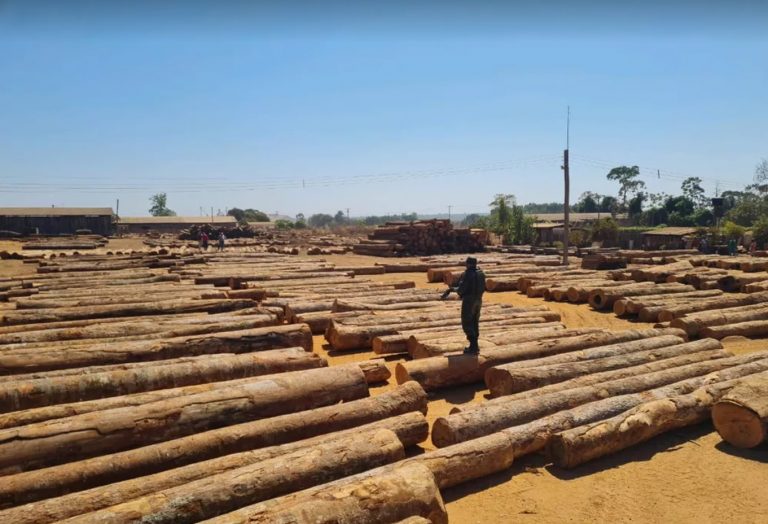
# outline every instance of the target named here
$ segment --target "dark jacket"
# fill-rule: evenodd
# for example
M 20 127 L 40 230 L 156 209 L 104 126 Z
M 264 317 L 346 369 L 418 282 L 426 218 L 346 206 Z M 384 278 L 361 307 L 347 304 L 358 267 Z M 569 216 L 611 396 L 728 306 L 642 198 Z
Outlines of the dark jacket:
M 476 269 L 467 269 L 463 274 L 455 290 L 462 299 L 468 301 L 478 301 L 482 299 L 482 296 L 485 291 L 485 284 L 486 278 L 482 270 Z

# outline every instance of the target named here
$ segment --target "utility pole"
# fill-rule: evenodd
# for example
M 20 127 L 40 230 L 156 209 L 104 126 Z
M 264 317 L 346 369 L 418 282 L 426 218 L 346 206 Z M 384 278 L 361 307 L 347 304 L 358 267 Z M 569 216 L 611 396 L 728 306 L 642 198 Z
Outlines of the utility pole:
M 569 237 L 570 228 L 569 219 L 569 187 L 570 183 L 569 174 L 569 135 L 570 113 L 570 109 L 568 105 L 567 122 L 567 131 L 566 148 L 563 154 L 563 164 L 562 168 L 564 173 L 564 239 L 563 243 L 564 247 L 562 263 L 568 266 Z
M 451 221 L 451 217 L 452 205 L 448 205 L 448 218 L 449 222 Z

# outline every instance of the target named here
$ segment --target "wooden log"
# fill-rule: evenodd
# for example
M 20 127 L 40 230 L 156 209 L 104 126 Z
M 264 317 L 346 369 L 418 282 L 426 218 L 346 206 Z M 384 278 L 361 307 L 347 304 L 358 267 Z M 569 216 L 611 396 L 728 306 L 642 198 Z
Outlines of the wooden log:
M 613 310 L 616 315 L 635 314 L 639 312 L 643 307 L 663 305 L 673 302 L 678 302 L 684 300 L 689 300 L 692 298 L 709 298 L 722 295 L 724 293 L 720 290 L 699 290 L 697 291 L 671 294 L 652 295 L 641 297 L 630 297 L 618 300 L 613 304 Z
M 709 337 L 717 339 L 722 339 L 729 336 L 740 336 L 754 338 L 764 337 L 768 332 L 768 320 L 759 320 L 726 325 L 706 327 L 701 330 L 701 337 Z
M 398 323 L 392 323 L 376 325 L 347 325 L 343 324 L 337 325 L 332 323 L 325 337 L 336 351 L 371 348 L 375 337 L 395 334 L 400 331 L 416 329 L 423 327 L 432 327 L 460 325 L 460 315 L 456 312 L 447 318 L 424 321 L 405 321 Z M 537 312 L 521 313 L 510 319 L 508 324 L 544 323 L 560 320 L 560 314 L 552 312 Z
M 574 330 L 565 330 L 563 325 L 542 329 L 537 329 L 537 324 L 526 325 L 526 330 L 510 330 L 486 334 L 481 330 L 480 341 L 480 348 L 490 350 L 495 349 L 500 346 L 509 346 L 513 340 L 517 343 L 529 342 L 594 333 L 600 330 L 587 328 Z M 432 357 L 463 350 L 467 343 L 466 336 L 461 335 L 454 337 L 424 339 L 413 337 L 409 338 L 408 351 L 412 358 L 417 359 Z
M 511 401 L 543 395 L 602 383 L 620 379 L 693 364 L 731 357 L 734 354 L 722 349 L 700 351 L 694 353 L 646 363 L 629 367 L 594 373 L 551 384 L 537 389 L 524 391 L 506 396 L 507 401 Z M 468 408 L 453 407 L 451 413 L 464 411 Z M 499 395 L 504 394 L 499 391 Z
M 699 423 L 707 420 L 714 404 L 721 398 L 744 381 L 740 378 L 735 380 L 726 380 L 705 385 L 691 392 L 664 398 L 665 393 L 653 394 L 654 400 L 643 403 L 627 411 L 602 421 L 573 428 L 553 436 L 549 443 L 550 454 L 557 465 L 566 468 L 571 468 L 599 457 L 614 453 L 668 431 Z M 746 380 L 768 381 L 768 373 L 765 372 L 746 376 Z
M 733 294 L 730 296 L 707 300 L 698 300 L 687 304 L 661 308 L 658 315 L 659 321 L 670 321 L 685 314 L 709 310 L 716 310 L 739 306 L 755 304 L 761 304 L 768 305 L 768 292 L 761 292 L 749 294 Z
M 192 496 L 192 482 L 204 480 L 209 483 L 213 476 L 239 469 L 238 475 L 242 477 L 251 472 L 242 471 L 243 467 L 256 465 L 263 470 L 268 464 L 264 461 L 270 461 L 275 471 L 282 475 L 296 475 L 299 464 L 283 464 L 281 468 L 274 465 L 276 460 L 290 460 L 290 455 L 314 453 L 319 449 L 324 453 L 330 446 L 340 451 L 337 460 L 344 462 L 343 447 L 345 441 L 358 439 L 362 433 L 372 441 L 382 438 L 380 432 L 397 437 L 393 442 L 387 436 L 385 442 L 390 459 L 401 459 L 403 447 L 415 444 L 414 435 L 424 441 L 428 433 L 428 425 L 424 416 L 416 411 L 353 428 L 281 445 L 231 454 L 181 467 L 69 494 L 22 506 L 0 513 L 0 517 L 20 524 L 52 522 L 87 513 L 89 519 L 96 520 L 96 516 L 89 513 L 105 508 L 128 502 L 133 506 L 136 498 L 151 496 L 166 489 L 164 496 L 170 496 L 168 490 L 181 488 L 188 496 Z M 263 489 L 264 483 L 263 477 L 270 475 L 268 471 L 257 476 L 262 484 L 254 489 Z M 362 447 L 353 444 L 351 453 L 356 454 Z M 382 451 L 374 448 L 371 455 L 374 459 Z M 377 465 L 374 461 L 367 464 L 365 470 Z M 329 470 L 334 471 L 334 465 L 325 465 Z M 277 489 L 284 489 L 288 485 L 282 485 Z M 299 490 L 293 485 L 291 491 Z M 305 469 L 314 470 L 313 465 Z M 246 504 L 240 499 L 240 505 Z
M 734 446 L 741 448 L 752 448 L 760 445 L 768 440 L 768 373 L 762 373 L 745 378 L 713 404 L 711 412 L 712 420 L 717 431 L 724 440 Z
M 384 431 L 397 437 L 398 445 L 389 448 L 397 450 L 399 457 L 403 447 L 413 445 L 426 439 L 428 432 L 428 424 L 424 416 L 416 411 L 359 426 L 355 428 L 326 434 L 285 444 L 234 453 L 168 470 L 72 493 L 17 507 L 0 513 L 0 517 L 20 524 L 25 523 L 41 524 L 93 512 L 172 488 L 183 486 L 190 492 L 186 484 L 257 463 L 263 469 L 263 462 L 282 458 L 294 453 L 354 439 L 365 433 L 371 439 L 379 432 Z M 13 482 L 15 477 L 5 477 Z
M 754 356 L 746 355 L 690 365 L 583 387 L 510 402 L 503 397 L 436 419 L 432 429 L 432 439 L 435 446 L 442 447 L 485 435 L 516 425 L 523 424 L 558 411 L 589 403 L 611 396 L 634 394 L 676 383 L 693 383 L 697 387 L 703 376 L 716 370 L 720 373 L 727 373 L 729 369 L 744 368 L 759 371 L 768 370 L 768 358 L 764 355 Z
M 83 319 L 156 315 L 206 312 L 210 314 L 254 307 L 258 304 L 252 300 L 226 300 L 191 300 L 148 302 L 132 304 L 108 305 L 89 307 L 85 306 L 80 307 L 30 310 L 7 312 L 0 316 L 0 324 L 5 325 L 41 323 Z
M 738 379 L 745 376 L 766 371 L 766 361 L 765 359 L 725 369 L 707 375 L 686 380 L 638 393 L 614 396 L 554 413 L 530 422 L 505 429 L 483 438 L 487 438 L 496 435 L 506 438 L 512 443 L 510 453 L 516 458 L 540 451 L 546 447 L 553 436 L 569 429 L 603 420 L 618 415 L 652 399 L 664 399 L 672 396 L 685 395 L 712 384 Z M 444 449 L 451 449 L 457 446 L 453 445 Z
M 712 327 L 730 324 L 738 324 L 744 322 L 764 320 L 768 320 L 768 306 L 760 304 L 731 308 L 727 308 L 720 310 L 704 311 L 695 313 L 689 313 L 684 316 L 670 320 L 670 325 L 685 330 L 688 335 L 692 337 L 698 336 L 703 328 L 708 327 Z
M 155 365 L 129 366 L 125 369 L 117 369 L 98 371 L 80 368 L 80 373 L 36 378 L 17 378 L 17 380 L 0 382 L 0 411 L 5 412 L 135 393 L 198 384 L 328 366 L 325 360 L 298 347 L 241 354 L 220 354 L 213 356 L 192 357 L 181 362 L 157 361 Z M 373 363 L 370 370 L 379 379 L 382 371 Z
M 141 405 L 94 412 L 0 431 L 0 469 L 31 469 L 176 438 L 208 429 L 291 412 L 305 410 L 341 401 L 361 398 L 369 395 L 363 371 L 358 366 L 339 366 L 229 381 L 231 386 L 222 386 L 221 382 L 217 389 L 176 397 Z
M 529 342 L 518 345 L 503 346 L 477 355 L 452 355 L 426 358 L 397 364 L 395 374 L 397 381 L 401 384 L 410 380 L 415 380 L 428 390 L 454 385 L 475 383 L 482 380 L 485 372 L 488 368 L 510 362 L 547 356 L 599 346 L 665 335 L 684 336 L 681 330 L 667 330 L 649 329 L 647 330 L 629 330 L 618 332 L 593 333 L 585 335 Z
M 67 368 L 151 360 L 158 360 L 205 354 L 250 352 L 283 347 L 303 347 L 307 352 L 312 350 L 312 335 L 307 325 L 287 325 L 191 336 L 146 341 L 116 342 L 66 348 L 57 347 L 47 350 L 36 348 L 0 351 L 0 367 L 6 373 L 31 372 Z
M 92 288 L 96 285 L 105 286 L 116 289 L 120 286 L 134 286 L 164 282 L 181 282 L 180 275 L 168 274 L 161 274 L 159 275 L 147 276 L 143 278 L 131 278 L 121 275 L 119 278 L 116 276 L 96 282 L 91 279 L 86 279 L 75 281 L 69 281 L 55 280 L 36 282 L 35 288 L 41 291 L 47 291 L 68 290 L 78 288 Z
M 618 281 L 606 280 L 599 283 L 580 283 L 570 285 L 566 293 L 568 301 L 572 303 L 580 303 L 587 302 L 589 298 L 589 294 L 597 289 L 626 286 L 631 285 L 624 281 Z
M 488 370 L 485 375 L 485 380 L 493 396 L 507 395 L 540 387 L 589 374 L 640 365 L 654 361 L 715 349 L 722 349 L 722 345 L 715 340 L 709 339 L 686 343 L 678 338 L 670 345 L 661 346 L 653 349 L 635 351 L 614 356 L 561 364 L 556 364 L 532 367 L 500 366 Z M 652 342 L 663 337 L 656 337 L 642 342 Z
M 0 334 L 0 343 L 7 348 L 12 344 L 36 344 L 61 342 L 66 344 L 103 341 L 119 339 L 128 340 L 138 338 L 167 338 L 206 334 L 218 332 L 242 330 L 276 325 L 278 321 L 277 316 L 267 311 L 245 317 L 211 315 L 194 317 L 183 316 L 179 318 L 170 315 L 167 320 L 129 321 L 119 320 L 68 328 L 42 329 Z M 38 325 L 43 328 L 46 324 Z
M 394 431 L 406 447 L 423 441 L 427 438 L 429 427 L 423 415 L 427 408 L 426 393 L 417 384 L 413 383 L 376 396 L 330 406 L 268 418 L 207 431 L 173 440 L 126 451 L 4 477 L 0 487 L 0 505 L 13 505 L 47 498 L 183 466 L 225 455 L 299 441 L 339 431 L 352 430 L 371 424 Z
M 77 297 L 70 299 L 59 297 L 40 296 L 30 299 L 20 299 L 15 301 L 17 310 L 67 308 L 76 307 L 92 307 L 104 305 L 127 304 L 146 302 L 149 294 L 152 300 L 160 301 L 167 300 L 193 300 L 197 299 L 212 300 L 216 299 L 220 300 L 228 298 L 227 292 L 214 289 L 202 289 L 186 288 L 168 292 L 132 293 L 114 293 L 108 296 Z
M 304 448 L 273 458 L 218 473 L 178 486 L 167 488 L 130 501 L 70 519 L 71 524 L 82 522 L 100 522 L 125 523 L 143 520 L 158 523 L 191 523 L 232 511 L 244 506 L 298 491 L 402 459 L 404 455 L 403 447 L 396 435 L 389 430 L 381 429 L 315 444 L 311 449 Z
M 652 295 L 662 293 L 688 292 L 696 290 L 691 286 L 676 283 L 666 284 L 660 284 L 656 285 L 648 282 L 643 282 L 630 286 L 624 286 L 617 288 L 610 287 L 606 289 L 600 288 L 593 290 L 589 295 L 588 302 L 593 309 L 601 310 L 611 308 L 616 300 L 627 297 L 634 296 Z
M 321 523 L 358 524 L 374 524 L 397 521 L 415 515 L 424 517 L 434 524 L 447 524 L 448 517 L 433 473 L 422 464 L 409 463 L 395 468 L 388 468 L 378 475 L 355 476 L 247 507 L 209 520 L 210 524 L 289 522 L 299 524 Z

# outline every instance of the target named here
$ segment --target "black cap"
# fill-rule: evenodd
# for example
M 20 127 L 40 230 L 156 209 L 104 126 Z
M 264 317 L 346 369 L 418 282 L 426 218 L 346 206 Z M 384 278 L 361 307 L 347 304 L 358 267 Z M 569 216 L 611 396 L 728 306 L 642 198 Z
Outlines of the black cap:
M 469 266 L 475 267 L 477 264 L 477 259 L 474 257 L 467 257 L 466 261 L 466 265 Z

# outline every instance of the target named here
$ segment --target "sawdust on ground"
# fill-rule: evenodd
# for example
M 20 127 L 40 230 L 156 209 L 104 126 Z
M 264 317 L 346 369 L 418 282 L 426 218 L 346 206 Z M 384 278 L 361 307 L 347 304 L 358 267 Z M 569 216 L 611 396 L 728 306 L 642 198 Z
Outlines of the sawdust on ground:
M 709 423 L 671 432 L 644 444 L 570 470 L 559 469 L 549 464 L 544 456 L 524 457 L 507 471 L 445 490 L 443 494 L 452 524 L 521 522 L 540 523 L 581 522 L 686 523 L 768 523 L 768 447 L 746 451 L 733 449 L 722 442 Z M 648 327 L 652 325 L 622 320 L 609 313 L 598 313 L 584 305 L 550 302 L 512 292 L 486 294 L 486 301 L 522 305 L 544 304 L 560 313 L 567 328 L 599 327 L 611 330 Z M 428 418 L 431 423 L 437 418 L 448 414 L 455 404 L 484 402 L 487 390 L 479 385 L 457 388 L 430 394 Z M 336 365 L 375 357 L 371 352 L 329 352 L 322 335 L 315 338 L 315 351 Z M 765 349 L 768 341 L 731 337 L 723 342 L 725 347 L 738 354 Z M 393 273 L 369 277 L 380 281 L 413 280 L 418 287 L 444 288 L 443 284 L 428 284 L 424 273 Z M 0 261 L 0 277 L 28 274 L 34 266 L 17 261 Z M 318 257 L 344 265 L 369 264 L 383 259 L 351 255 Z M 110 241 L 110 249 L 140 249 L 143 245 L 136 239 Z M 372 388 L 373 395 L 395 387 L 394 377 L 389 384 Z M 16 242 L 0 242 L 0 250 L 17 247 Z M 393 372 L 399 357 L 388 357 L 388 365 Z M 432 449 L 431 442 L 423 443 L 424 449 Z

